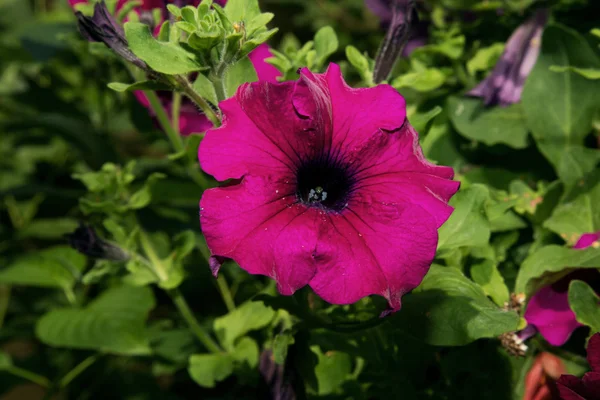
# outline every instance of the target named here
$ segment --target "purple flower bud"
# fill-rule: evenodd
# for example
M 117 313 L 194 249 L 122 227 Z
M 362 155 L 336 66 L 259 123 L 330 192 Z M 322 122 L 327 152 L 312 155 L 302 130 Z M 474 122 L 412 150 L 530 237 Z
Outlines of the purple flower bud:
M 78 25 L 80 32 L 85 39 L 92 42 L 102 42 L 122 58 L 145 70 L 149 70 L 148 66 L 140 59 L 134 55 L 128 47 L 123 28 L 114 18 L 108 10 L 104 1 L 95 4 L 94 9 L 94 13 L 92 17 L 85 16 L 80 12 L 75 13 L 78 21 Z
M 392 0 L 391 9 L 392 16 L 388 30 L 376 57 L 373 75 L 374 82 L 378 83 L 387 78 L 408 40 L 410 34 L 412 21 L 416 21 L 416 16 L 414 0 Z
M 525 82 L 537 60 L 539 54 L 543 30 L 548 18 L 548 9 L 540 9 L 527 21 L 516 29 L 508 40 L 504 51 L 490 75 L 468 92 L 468 95 L 482 98 L 487 106 L 494 105 L 507 106 L 519 102 Z
M 260 354 L 259 371 L 262 376 L 270 394 L 269 398 L 275 400 L 295 400 L 297 397 L 291 382 L 293 378 L 289 366 L 280 365 L 275 362 L 273 354 L 271 350 L 265 350 Z
M 70 245 L 79 252 L 90 257 L 116 261 L 127 261 L 130 257 L 124 250 L 115 244 L 106 241 L 98 237 L 94 229 L 89 226 L 81 224 L 73 233 L 66 235 Z

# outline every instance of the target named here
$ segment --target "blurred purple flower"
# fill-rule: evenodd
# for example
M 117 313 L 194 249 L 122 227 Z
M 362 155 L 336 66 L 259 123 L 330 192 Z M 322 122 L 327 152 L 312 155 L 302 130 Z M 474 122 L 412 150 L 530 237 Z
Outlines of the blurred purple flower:
M 575 329 L 582 326 L 576 319 L 574 312 L 570 308 L 568 300 L 568 288 L 571 281 L 575 279 L 581 280 L 586 282 L 594 287 L 600 276 L 598 270 L 588 269 L 581 269 L 569 274 L 560 280 L 537 291 L 530 299 L 524 316 L 530 326 L 534 327 L 549 343 L 555 346 L 561 346 L 567 341 Z M 600 239 L 600 232 L 582 235 L 574 247 L 576 249 L 585 249 Z
M 427 44 L 428 42 L 428 23 L 420 21 L 413 20 L 408 40 L 401 52 L 401 57 L 408 57 L 414 50 Z M 388 29 L 392 20 L 392 0 L 365 0 L 367 8 L 380 19 L 380 22 L 383 29 Z
M 557 385 L 560 395 L 563 400 L 600 400 L 600 333 L 596 333 L 589 339 L 587 350 L 587 359 L 592 371 L 587 373 L 580 379 L 572 375 L 563 375 L 557 380 Z
M 517 28 L 508 40 L 504 51 L 490 75 L 468 92 L 468 95 L 482 98 L 487 106 L 495 105 L 506 106 L 519 102 L 525 81 L 536 62 L 540 51 L 542 34 L 549 14 L 547 9 L 540 9 L 528 20 Z
M 265 350 L 260 354 L 259 371 L 264 380 L 270 394 L 267 398 L 275 400 L 295 400 L 297 397 L 292 384 L 293 377 L 289 367 L 290 366 L 278 364 L 275 361 L 273 353 L 271 350 Z
M 117 54 L 124 59 L 145 70 L 149 70 L 146 64 L 129 50 L 127 41 L 122 27 L 109 12 L 104 1 L 95 4 L 93 16 L 89 17 L 78 11 L 75 14 L 77 18 L 79 29 L 83 37 L 89 41 L 103 43 Z
M 93 228 L 80 222 L 80 226 L 73 232 L 65 236 L 72 248 L 90 257 L 122 262 L 130 259 L 130 255 L 124 250 L 116 244 L 106 241 L 99 237 Z

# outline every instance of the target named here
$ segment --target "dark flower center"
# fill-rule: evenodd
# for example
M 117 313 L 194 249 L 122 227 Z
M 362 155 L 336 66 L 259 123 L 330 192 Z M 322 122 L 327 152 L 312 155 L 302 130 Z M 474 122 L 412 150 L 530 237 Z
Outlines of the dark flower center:
M 325 209 L 336 211 L 340 211 L 346 207 L 348 199 L 352 191 L 354 184 L 354 180 L 349 172 L 347 167 L 328 159 L 318 159 L 314 160 L 307 160 L 302 163 L 297 170 L 296 175 L 296 194 L 299 201 L 306 205 L 321 207 Z

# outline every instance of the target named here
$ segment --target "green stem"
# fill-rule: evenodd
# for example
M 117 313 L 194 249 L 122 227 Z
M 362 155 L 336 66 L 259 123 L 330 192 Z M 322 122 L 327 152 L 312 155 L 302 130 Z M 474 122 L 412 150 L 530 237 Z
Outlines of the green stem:
M 180 88 L 184 94 L 190 98 L 204 113 L 207 117 L 213 124 L 215 127 L 219 127 L 221 123 L 219 116 L 215 113 L 207 101 L 198 93 L 194 89 L 191 85 L 187 78 L 181 75 L 176 75 L 174 79 L 176 83 Z
M 149 260 L 148 266 L 150 267 L 161 282 L 168 280 L 168 275 L 166 270 L 162 262 L 156 253 L 145 231 L 140 228 L 139 234 L 140 238 L 140 242 L 145 253 Z
M 174 129 L 172 124 L 158 97 L 154 91 L 144 91 L 145 95 L 146 95 L 150 105 L 162 129 L 164 130 L 176 152 L 180 152 L 184 150 L 183 142 L 179 133 L 178 130 Z
M 180 135 L 179 124 L 181 104 L 182 100 L 182 96 L 181 93 L 177 92 L 173 92 L 172 105 L 172 110 L 171 114 L 172 116 L 172 124 L 173 128 L 178 134 L 179 137 Z
M 232 293 L 226 280 L 222 274 L 216 279 L 217 283 L 217 287 L 225 304 L 227 308 L 230 312 L 236 308 Z M 199 249 L 201 253 L 207 262 L 208 263 L 211 256 L 210 251 L 207 246 L 205 240 L 202 240 L 200 243 Z
M 4 370 L 7 372 L 15 376 L 17 376 L 35 383 L 39 385 L 47 388 L 51 386 L 51 382 L 45 377 L 41 375 L 35 373 L 15 366 L 12 366 Z
M 209 74 L 209 79 L 213 84 L 217 98 L 218 102 L 226 99 L 227 97 L 225 85 L 222 75 L 220 76 L 216 74 Z
M 3 325 L 4 319 L 6 315 L 10 301 L 11 287 L 7 285 L 0 285 L 0 329 L 1 329 Z
M 227 308 L 229 312 L 233 311 L 236 307 L 228 285 L 222 274 L 216 279 L 219 290 Z
M 210 351 L 214 353 L 221 353 L 222 351 L 218 345 L 198 322 L 181 293 L 178 289 L 171 289 L 168 293 L 181 314 L 188 324 L 192 331 L 203 345 Z
M 58 384 L 60 388 L 64 388 L 68 386 L 74 379 L 89 367 L 99 358 L 99 355 L 95 354 L 88 357 L 78 364 L 63 377 Z

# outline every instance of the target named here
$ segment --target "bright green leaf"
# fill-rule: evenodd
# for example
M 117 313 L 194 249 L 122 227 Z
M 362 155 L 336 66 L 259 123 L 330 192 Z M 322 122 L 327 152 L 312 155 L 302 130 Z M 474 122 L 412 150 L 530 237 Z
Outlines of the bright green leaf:
M 352 364 L 352 360 L 348 354 L 346 353 L 335 351 L 330 351 L 323 354 L 317 346 L 314 346 L 310 349 L 317 354 L 318 359 L 318 363 L 315 369 L 318 385 L 318 394 L 322 396 L 324 395 L 333 394 L 350 376 Z
M 497 305 L 502 306 L 509 300 L 509 291 L 502 276 L 499 272 L 496 265 L 493 261 L 488 260 L 481 263 L 473 265 L 470 271 L 472 280 L 481 286 L 484 291 Z
M 224 81 L 227 96 L 230 97 L 234 95 L 239 86 L 245 83 L 259 81 L 256 72 L 252 63 L 248 57 L 244 57 L 228 68 L 225 74 Z
M 600 69 L 590 68 L 579 68 L 571 66 L 550 66 L 550 70 L 554 72 L 573 72 L 578 74 L 586 78 L 591 80 L 600 79 Z
M 128 84 L 119 82 L 112 82 L 107 85 L 109 88 L 118 92 L 126 92 L 138 90 L 171 90 L 172 88 L 166 84 L 155 81 L 148 81 L 144 81 L 136 82 L 132 84 Z
M 128 355 L 147 355 L 151 353 L 149 342 L 146 332 L 145 322 L 149 312 L 154 306 L 154 298 L 150 289 L 145 287 L 120 286 L 106 291 L 84 308 L 65 308 L 52 310 L 39 319 L 36 326 L 36 336 L 44 343 L 50 346 L 94 350 L 113 354 Z
M 417 339 L 432 345 L 445 346 L 460 346 L 481 338 L 493 338 L 503 333 L 516 330 L 519 323 L 519 316 L 514 312 L 504 310 L 493 303 L 479 286 L 468 279 L 456 268 L 433 265 L 419 287 L 409 295 L 403 298 L 402 311 L 393 316 L 392 322 L 396 328 Z
M 600 68 L 600 60 L 584 38 L 575 31 L 556 24 L 551 24 L 544 29 L 541 51 L 537 61 L 525 84 L 521 102 L 528 126 L 540 150 L 556 169 L 561 163 L 561 159 L 569 147 L 582 145 L 585 137 L 592 129 L 592 120 L 600 102 L 600 81 L 587 79 L 577 74 L 551 72 L 550 67 L 554 65 L 569 67 Z
M 135 55 L 147 63 L 149 67 L 158 72 L 171 75 L 180 74 L 185 74 L 202 70 L 207 69 L 207 67 L 200 64 L 193 53 L 186 50 L 178 44 L 169 42 L 161 42 L 156 40 L 152 35 L 148 26 L 142 23 L 134 22 L 127 22 L 124 26 L 127 40 L 130 48 Z
M 231 355 L 224 353 L 217 354 L 208 354 L 192 355 L 189 360 L 188 372 L 194 381 L 201 386 L 209 388 L 215 387 L 216 382 L 222 381 L 232 374 L 234 366 L 234 360 Z
M 571 249 L 555 245 L 549 245 L 541 248 L 528 256 L 521 265 L 515 284 L 515 292 L 529 294 L 533 293 L 538 289 L 559 279 L 569 273 L 571 268 L 598 268 L 600 265 L 600 249 L 592 247 L 584 249 Z
M 295 340 L 291 331 L 285 331 L 275 336 L 273 343 L 273 353 L 274 359 L 277 364 L 283 365 L 287 357 L 288 349 L 290 345 L 294 344 Z
M 218 101 L 214 86 L 210 80 L 203 74 L 199 74 L 193 84 L 193 88 L 203 97 L 214 105 L 218 105 Z
M 474 184 L 465 189 L 458 192 L 451 198 L 450 203 L 455 209 L 450 217 L 439 230 L 438 250 L 447 250 L 463 246 L 479 246 L 485 244 L 489 241 L 490 233 L 490 227 L 484 211 L 484 206 L 489 197 L 489 191 L 484 185 Z
M 325 26 L 317 31 L 314 37 L 314 46 L 316 53 L 316 63 L 319 67 L 324 64 L 328 57 L 337 51 L 339 44 L 337 36 L 334 30 L 329 26 Z
M 570 308 L 572 309 L 576 316 L 577 321 L 591 328 L 592 332 L 600 332 L 600 298 L 588 284 L 579 280 L 573 280 L 569 285 L 568 297 Z
M 250 301 L 243 304 L 228 314 L 214 320 L 214 329 L 224 347 L 228 349 L 233 349 L 235 340 L 250 331 L 261 328 L 269 324 L 275 316 L 275 311 L 269 307 L 265 306 L 262 302 Z
M 395 88 L 399 89 L 407 87 L 420 92 L 427 92 L 432 91 L 442 86 L 446 79 L 446 75 L 441 70 L 434 68 L 429 68 L 422 71 L 416 72 L 411 72 L 401 75 L 392 81 L 391 85 Z
M 517 104 L 506 107 L 500 107 L 486 108 L 480 99 L 472 98 L 449 97 L 448 102 L 448 113 L 453 124 L 459 133 L 468 138 L 482 142 L 487 145 L 504 144 L 519 149 L 527 147 L 527 140 L 528 132 L 525 122 L 525 118 L 522 112 L 521 106 Z

